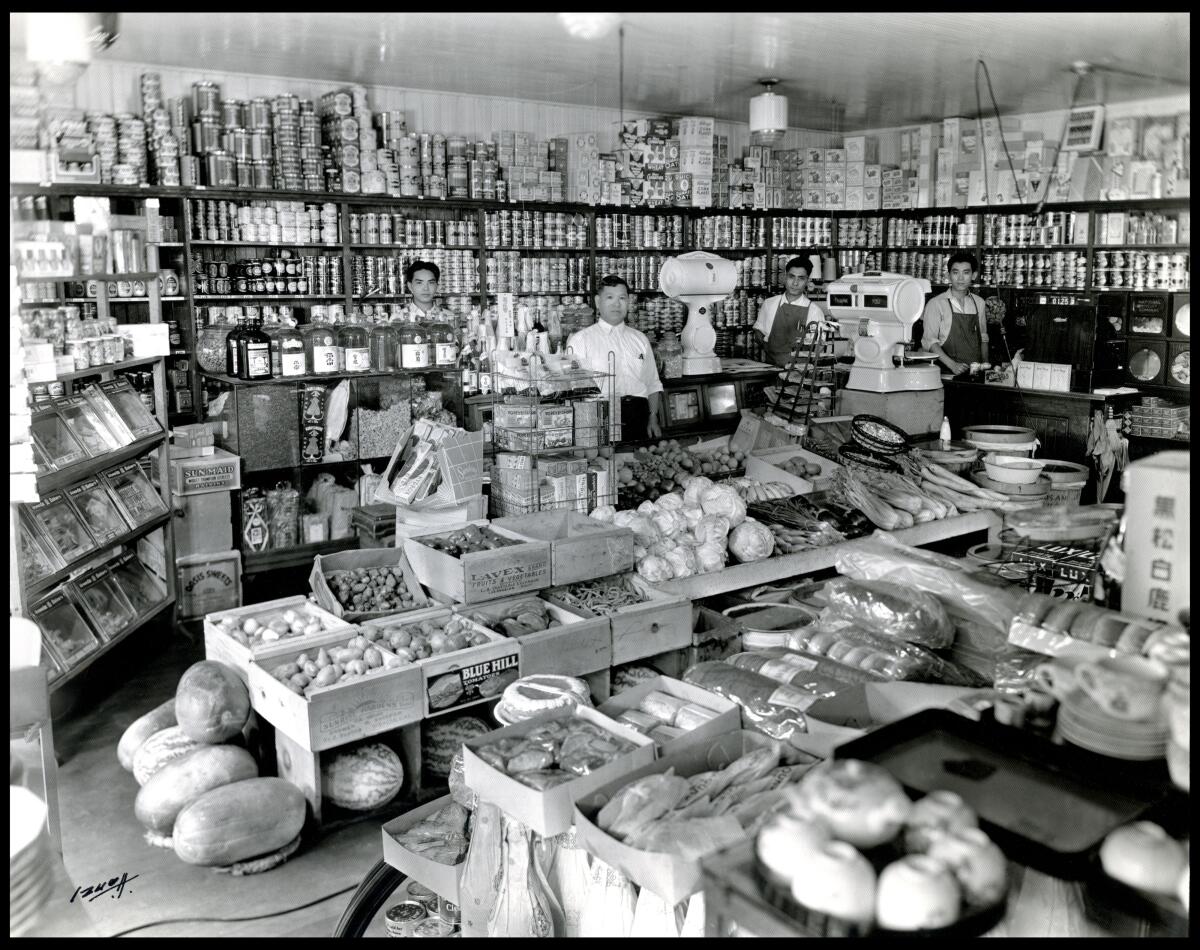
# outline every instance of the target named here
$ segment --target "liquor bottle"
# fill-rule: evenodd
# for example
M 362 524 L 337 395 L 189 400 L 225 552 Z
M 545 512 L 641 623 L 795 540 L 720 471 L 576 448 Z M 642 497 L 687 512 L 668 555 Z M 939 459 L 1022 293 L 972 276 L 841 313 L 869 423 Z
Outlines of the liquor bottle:
M 433 365 L 443 368 L 456 366 L 458 358 L 458 351 L 455 330 L 446 322 L 437 322 L 429 326 L 430 341 L 433 352 Z
M 372 372 L 387 372 L 396 370 L 399 366 L 398 357 L 399 336 L 397 327 L 387 322 L 378 322 L 369 329 L 368 345 L 370 352 L 370 361 Z
M 239 340 L 244 331 L 242 319 L 239 315 L 233 328 L 227 334 L 225 339 L 226 375 L 236 378 L 240 376 L 240 353 Z
M 402 324 L 399 331 L 401 367 L 405 369 L 426 369 L 431 363 L 430 338 L 427 328 L 421 324 Z
M 313 374 L 333 374 L 338 371 L 337 356 L 336 333 L 324 317 L 315 319 L 302 330 L 305 346 L 305 353 L 309 371 Z
M 253 319 L 248 329 L 244 330 L 238 340 L 239 378 L 252 380 L 273 378 L 271 353 L 272 347 L 271 338 L 261 328 L 259 319 Z
M 305 342 L 302 334 L 293 321 L 289 320 L 281 324 L 274 342 L 278 350 L 280 368 L 277 375 L 284 377 L 304 376 L 307 371 L 307 358 Z
M 369 334 L 365 327 L 359 324 L 358 315 L 353 313 L 347 316 L 346 321 L 338 330 L 338 347 L 342 352 L 345 372 L 368 372 L 371 368 L 369 341 Z

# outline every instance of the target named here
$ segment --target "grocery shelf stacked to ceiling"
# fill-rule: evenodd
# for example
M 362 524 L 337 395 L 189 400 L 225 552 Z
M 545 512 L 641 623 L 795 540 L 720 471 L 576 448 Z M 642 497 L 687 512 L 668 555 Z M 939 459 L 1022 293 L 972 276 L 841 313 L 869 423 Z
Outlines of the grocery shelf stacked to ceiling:
M 1189 414 L 1190 113 L 1186 94 L 1136 100 L 1130 71 L 1064 62 L 1071 93 L 1061 103 L 997 64 L 997 93 L 1029 112 L 935 96 L 953 115 L 900 103 L 790 129 L 785 92 L 804 75 L 771 80 L 742 125 L 722 92 L 700 116 L 665 94 L 627 113 L 623 87 L 580 104 L 488 99 L 457 113 L 433 94 L 384 85 L 371 63 L 357 77 L 244 75 L 231 37 L 226 62 L 118 61 L 83 42 L 41 51 L 34 34 L 10 71 L 11 632 L 14 729 L 41 726 L 40 750 L 10 755 L 26 836 L 12 854 L 13 934 L 121 929 L 105 911 L 53 922 L 47 904 L 103 874 L 72 809 L 60 810 L 50 723 L 92 715 L 69 704 L 151 643 L 164 688 L 120 710 L 120 742 L 100 755 L 123 865 L 154 868 L 137 887 L 164 921 L 243 910 L 237 882 L 272 908 L 346 884 L 320 864 L 368 827 L 347 895 L 310 932 L 410 936 L 1185 935 L 1188 931 L 1190 601 Z M 505 15 L 525 22 L 563 67 L 591 27 L 638 61 L 665 15 Z M 319 14 L 337 44 L 367 42 L 352 16 Z M 1122 96 L 1093 106 L 1084 93 L 1097 72 Z M 121 14 L 133 51 L 145 40 L 142 15 Z M 1069 890 L 1061 917 L 1033 912 Z M 251 33 L 276 15 L 242 14 Z

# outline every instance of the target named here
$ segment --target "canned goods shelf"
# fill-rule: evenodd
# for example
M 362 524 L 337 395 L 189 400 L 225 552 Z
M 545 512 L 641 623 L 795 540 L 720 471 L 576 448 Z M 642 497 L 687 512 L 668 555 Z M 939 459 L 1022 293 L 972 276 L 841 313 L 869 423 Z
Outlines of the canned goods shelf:
M 1158 252 L 1165 251 L 1186 252 L 1190 251 L 1190 245 L 1186 244 L 1109 244 L 1097 243 L 1092 247 L 1095 252 L 1118 251 L 1139 251 Z
M 195 295 L 194 300 L 198 302 L 203 302 L 213 300 L 234 300 L 261 301 L 302 299 L 313 300 L 341 300 L 345 299 L 345 294 L 327 295 L 297 294 L 275 294 L 271 295 L 243 294 L 209 295 Z
M 200 240 L 191 240 L 192 246 L 219 246 L 242 247 L 271 247 L 294 248 L 321 248 L 340 251 L 343 245 L 339 242 L 330 244 L 322 243 L 282 242 L 222 241 Z
M 913 244 L 901 243 L 894 245 L 889 245 L 886 249 L 890 251 L 928 251 L 939 252 L 944 251 L 949 252 L 961 250 L 968 251 L 973 251 L 974 244 L 966 245 L 962 246 L 958 245 L 947 245 Z
M 274 377 L 267 379 L 246 380 L 228 376 L 224 374 L 199 371 L 201 377 L 236 386 L 286 385 L 359 378 L 398 377 L 453 373 L 457 373 L 457 364 L 453 367 L 440 367 L 434 366 L 418 369 L 400 369 L 384 371 L 361 371 L 351 372 L 343 371 L 332 373 Z
M 488 245 L 486 251 L 558 253 L 575 251 L 585 254 L 592 250 L 592 246 L 562 246 L 556 247 L 544 246 L 530 247 L 526 246 Z M 649 248 L 643 250 L 676 250 L 673 248 Z M 604 248 L 603 250 L 616 250 Z
M 1023 252 L 1032 250 L 1037 251 L 1071 251 L 1086 250 L 1088 246 L 1086 243 L 1080 244 L 1037 244 L 1015 245 L 989 245 L 986 249 L 987 253 L 996 252 Z
M 71 381 L 76 379 L 108 373 L 123 371 L 137 367 L 156 363 L 161 357 L 155 356 L 134 359 L 91 367 L 64 374 L 58 376 L 57 381 L 64 382 Z
M 148 303 L 150 298 L 145 296 L 135 297 L 118 297 L 108 297 L 108 304 L 139 303 Z M 95 303 L 98 298 L 94 297 L 70 297 L 62 299 L 62 303 Z M 159 298 L 160 302 L 183 302 L 187 299 L 182 296 L 163 296 Z M 40 307 L 46 304 L 35 304 Z
M 156 246 L 160 248 L 180 248 L 184 247 L 184 242 L 151 242 L 152 246 Z
M 98 273 L 61 276 L 17 276 L 17 283 L 64 283 L 74 281 L 84 282 L 91 280 L 110 282 L 158 280 L 159 272 L 118 273 L 114 274 L 106 273 Z
M 441 245 L 419 244 L 403 244 L 359 243 L 355 242 L 350 245 L 352 249 L 388 249 L 413 251 L 436 250 L 480 250 L 480 244 L 445 244 Z M 490 251 L 498 248 L 489 248 Z

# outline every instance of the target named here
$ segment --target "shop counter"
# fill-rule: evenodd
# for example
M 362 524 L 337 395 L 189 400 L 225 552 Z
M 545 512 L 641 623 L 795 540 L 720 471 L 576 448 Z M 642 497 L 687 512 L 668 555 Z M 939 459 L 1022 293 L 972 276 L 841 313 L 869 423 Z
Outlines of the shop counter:
M 697 600 L 825 570 L 833 567 L 840 552 L 860 542 L 851 541 L 840 544 L 772 557 L 765 560 L 743 564 L 731 564 L 721 571 L 677 579 L 656 585 L 658 589 Z M 991 510 L 980 510 L 891 532 L 895 539 L 907 545 L 919 546 L 986 531 L 990 540 L 996 540 L 1002 524 L 1001 516 Z

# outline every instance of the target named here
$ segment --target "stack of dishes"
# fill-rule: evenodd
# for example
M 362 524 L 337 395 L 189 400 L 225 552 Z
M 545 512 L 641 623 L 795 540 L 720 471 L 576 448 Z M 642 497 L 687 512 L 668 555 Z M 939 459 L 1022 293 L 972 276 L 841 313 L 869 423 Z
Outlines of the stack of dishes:
M 1118 719 L 1107 714 L 1081 690 L 1075 690 L 1061 703 L 1058 715 L 1058 729 L 1063 738 L 1075 745 L 1106 756 L 1131 761 L 1147 761 L 1164 758 L 1166 752 L 1169 732 L 1167 724 L 1161 716 L 1146 720 L 1135 721 Z
M 52 852 L 47 829 L 47 810 L 45 804 L 35 795 L 25 788 L 10 785 L 10 936 L 20 936 L 36 923 L 41 910 L 50 897 L 53 889 L 53 871 Z

